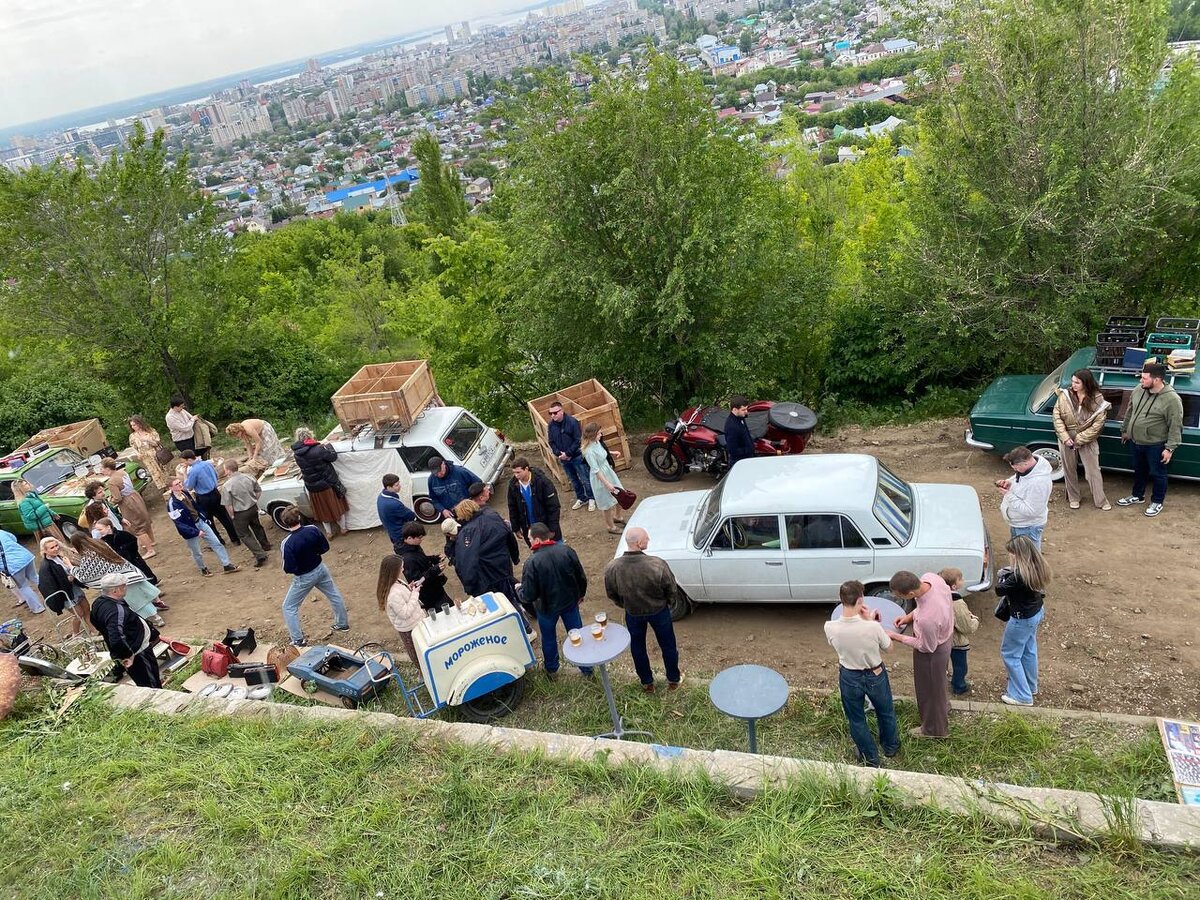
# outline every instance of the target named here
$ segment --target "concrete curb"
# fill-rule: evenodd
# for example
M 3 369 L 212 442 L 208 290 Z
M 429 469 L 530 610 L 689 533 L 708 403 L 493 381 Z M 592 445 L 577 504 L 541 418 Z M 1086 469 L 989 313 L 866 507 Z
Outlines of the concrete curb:
M 1083 841 L 1130 833 L 1146 845 L 1161 849 L 1200 852 L 1200 809 L 1144 800 L 1116 800 L 1085 792 L 1025 787 L 889 769 L 872 769 L 841 764 L 719 750 L 707 751 L 474 724 L 403 718 L 387 713 L 251 701 L 201 698 L 192 694 L 117 684 L 107 692 L 107 702 L 116 709 L 148 711 L 166 715 L 201 715 L 283 720 L 346 721 L 375 728 L 409 732 L 416 740 L 479 746 L 496 750 L 536 753 L 558 760 L 644 765 L 673 776 L 706 776 L 739 796 L 753 796 L 766 789 L 785 787 L 790 780 L 815 777 L 868 791 L 885 782 L 904 806 L 930 805 L 960 815 L 981 814 L 1017 827 L 1029 823 L 1040 834 L 1055 840 Z

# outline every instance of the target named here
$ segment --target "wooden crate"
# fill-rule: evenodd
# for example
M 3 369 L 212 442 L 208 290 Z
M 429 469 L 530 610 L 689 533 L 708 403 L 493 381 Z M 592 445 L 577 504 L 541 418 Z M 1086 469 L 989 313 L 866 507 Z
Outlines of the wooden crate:
M 106 436 L 99 419 L 95 418 L 40 431 L 20 446 L 17 451 L 27 450 L 43 443 L 56 448 L 64 447 L 72 449 L 85 458 L 98 453 L 109 446 Z
M 562 404 L 565 412 L 578 420 L 582 428 L 594 421 L 600 424 L 602 438 L 616 457 L 614 468 L 618 470 L 629 469 L 632 461 L 618 403 L 602 384 L 594 378 L 556 392 L 528 401 L 527 405 L 546 470 L 557 478 L 560 483 L 566 484 L 568 480 L 560 462 L 550 448 L 548 439 L 549 407 L 556 401 Z
M 418 415 L 437 398 L 436 386 L 430 369 L 426 360 L 412 360 L 364 366 L 332 396 L 331 401 L 336 415 L 343 429 L 348 432 L 358 425 L 367 423 L 377 428 L 393 426 L 409 427 Z

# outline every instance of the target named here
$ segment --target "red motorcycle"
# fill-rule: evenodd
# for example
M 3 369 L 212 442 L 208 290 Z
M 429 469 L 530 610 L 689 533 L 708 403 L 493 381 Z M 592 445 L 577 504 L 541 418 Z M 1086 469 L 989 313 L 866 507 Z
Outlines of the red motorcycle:
M 723 431 L 730 410 L 720 407 L 708 406 L 690 408 L 677 418 L 666 423 L 664 430 L 648 437 L 642 459 L 651 476 L 660 481 L 669 482 L 679 480 L 686 471 L 699 472 L 704 471 L 719 477 L 728 470 L 728 459 Z M 769 456 L 797 454 L 802 452 L 817 423 L 817 414 L 799 403 L 760 401 L 750 404 L 746 423 L 755 442 L 755 456 Z

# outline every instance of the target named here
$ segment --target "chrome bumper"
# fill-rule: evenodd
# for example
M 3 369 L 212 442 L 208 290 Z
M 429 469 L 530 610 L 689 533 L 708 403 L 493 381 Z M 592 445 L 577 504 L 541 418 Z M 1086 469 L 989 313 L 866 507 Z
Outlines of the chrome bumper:
M 994 576 L 995 570 L 994 559 L 989 536 L 985 527 L 985 551 L 987 562 L 981 581 L 973 585 L 967 585 L 965 589 L 970 593 L 982 593 L 991 590 L 994 582 Z
M 966 429 L 964 437 L 966 444 L 971 447 L 987 451 L 995 450 L 994 445 L 974 439 L 973 433 L 971 429 Z

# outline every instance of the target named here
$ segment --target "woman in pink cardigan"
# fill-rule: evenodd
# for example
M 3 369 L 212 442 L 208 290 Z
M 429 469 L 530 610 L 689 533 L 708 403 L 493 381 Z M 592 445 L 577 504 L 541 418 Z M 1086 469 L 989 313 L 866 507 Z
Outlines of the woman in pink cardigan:
M 890 638 L 913 647 L 914 684 L 921 725 L 909 731 L 912 737 L 948 737 L 949 700 L 946 685 L 946 673 L 951 651 L 954 622 L 952 591 L 938 574 L 927 573 L 919 577 L 910 572 L 900 571 L 891 578 L 889 588 L 898 600 L 914 600 L 916 605 L 914 611 L 895 620 L 895 628 L 900 629 L 911 622 L 914 634 L 910 636 L 888 631 Z

